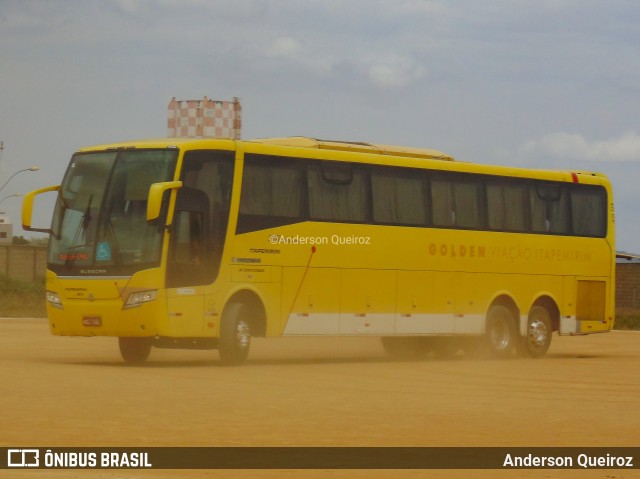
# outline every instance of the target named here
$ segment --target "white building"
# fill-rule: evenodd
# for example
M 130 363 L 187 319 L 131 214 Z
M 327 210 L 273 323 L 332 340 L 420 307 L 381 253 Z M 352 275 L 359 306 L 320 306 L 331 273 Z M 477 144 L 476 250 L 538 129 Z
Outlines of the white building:
M 0 213 L 0 244 L 12 244 L 13 235 L 12 232 L 12 225 L 9 216 L 1 212 Z

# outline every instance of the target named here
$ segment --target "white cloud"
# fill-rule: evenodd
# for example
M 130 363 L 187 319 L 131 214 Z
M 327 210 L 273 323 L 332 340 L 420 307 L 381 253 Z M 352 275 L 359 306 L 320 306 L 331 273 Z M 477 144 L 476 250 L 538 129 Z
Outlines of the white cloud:
M 324 75 L 336 73 L 335 68 L 340 65 L 352 71 L 356 71 L 376 87 L 387 88 L 398 88 L 406 86 L 422 78 L 425 74 L 425 69 L 411 57 L 392 53 L 365 56 L 361 56 L 354 50 L 345 49 L 336 52 L 334 48 L 320 48 L 316 45 L 307 46 L 297 39 L 289 36 L 282 36 L 273 41 L 266 49 L 266 55 L 271 58 L 283 59 L 318 75 Z M 328 50 L 333 53 L 328 53 L 323 50 Z
M 376 85 L 382 87 L 400 87 L 408 85 L 421 78 L 425 75 L 425 69 L 419 64 L 409 57 L 390 55 L 388 56 L 378 57 L 365 62 L 367 66 L 369 79 Z
M 303 42 L 291 36 L 280 36 L 269 45 L 264 51 L 269 59 L 278 59 L 317 75 L 323 77 L 332 72 L 336 61 L 334 57 L 327 53 L 316 48 L 310 48 Z M 270 63 L 269 69 L 273 68 L 273 64 Z
M 291 57 L 297 57 L 302 51 L 302 45 L 299 41 L 294 38 L 290 37 L 278 37 L 272 45 L 268 50 L 268 54 L 272 56 Z
M 630 130 L 615 138 L 594 141 L 586 139 L 583 135 L 563 132 L 548 134 L 537 140 L 529 140 L 520 147 L 520 152 L 525 155 L 543 155 L 558 159 L 605 161 L 640 161 L 640 133 Z

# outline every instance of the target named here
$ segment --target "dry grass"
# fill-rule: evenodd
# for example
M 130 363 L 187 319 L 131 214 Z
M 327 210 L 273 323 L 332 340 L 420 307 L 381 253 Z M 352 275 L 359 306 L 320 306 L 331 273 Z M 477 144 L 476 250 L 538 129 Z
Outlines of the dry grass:
M 630 309 L 620 309 L 616 311 L 615 329 L 622 330 L 640 330 L 640 310 Z
M 5 276 L 0 276 L 0 317 L 13 317 L 18 318 L 35 317 L 42 318 L 46 317 L 45 292 L 44 281 L 32 282 L 27 282 L 9 278 Z

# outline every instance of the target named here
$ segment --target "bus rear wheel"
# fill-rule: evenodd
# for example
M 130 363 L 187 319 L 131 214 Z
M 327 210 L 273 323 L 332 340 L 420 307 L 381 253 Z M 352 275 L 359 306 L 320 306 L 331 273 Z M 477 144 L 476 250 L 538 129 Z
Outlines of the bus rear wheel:
M 520 350 L 523 354 L 534 358 L 538 358 L 545 355 L 550 346 L 553 332 L 550 315 L 547 309 L 541 306 L 534 306 L 530 311 L 527 323 L 526 334 L 521 340 Z
M 239 365 L 245 362 L 248 357 L 251 339 L 251 330 L 247 315 L 249 311 L 248 307 L 241 303 L 232 303 L 225 308 L 225 312 L 222 319 L 218 348 L 221 362 L 226 365 Z
M 490 355 L 496 357 L 503 358 L 510 355 L 516 342 L 515 320 L 513 312 L 507 307 L 503 305 L 494 305 L 489 310 L 486 318 L 485 333 L 485 345 Z
M 140 364 L 145 362 L 149 357 L 152 345 L 152 341 L 151 338 L 141 337 L 119 337 L 119 347 L 121 355 L 124 361 L 129 364 Z

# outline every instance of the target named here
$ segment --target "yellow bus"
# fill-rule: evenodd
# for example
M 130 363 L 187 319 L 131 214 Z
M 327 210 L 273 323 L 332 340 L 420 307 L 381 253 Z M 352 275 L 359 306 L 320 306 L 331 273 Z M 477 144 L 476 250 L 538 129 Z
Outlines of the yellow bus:
M 79 150 L 73 156 L 61 184 L 26 194 L 23 206 L 23 229 L 50 233 L 46 281 L 47 309 L 51 333 L 66 336 L 116 336 L 125 362 L 144 363 L 152 348 L 218 349 L 221 362 L 235 365 L 246 361 L 252 337 L 311 335 L 378 336 L 387 352 L 399 357 L 481 350 L 502 358 L 517 353 L 538 358 L 546 353 L 554 331 L 561 335 L 579 335 L 610 331 L 614 321 L 614 212 L 611 185 L 602 174 L 577 171 L 545 171 L 462 163 L 439 151 L 363 143 L 336 142 L 297 137 L 242 141 L 215 139 L 164 139 L 103 145 Z M 56 195 L 51 228 L 36 228 L 30 223 L 36 195 Z

